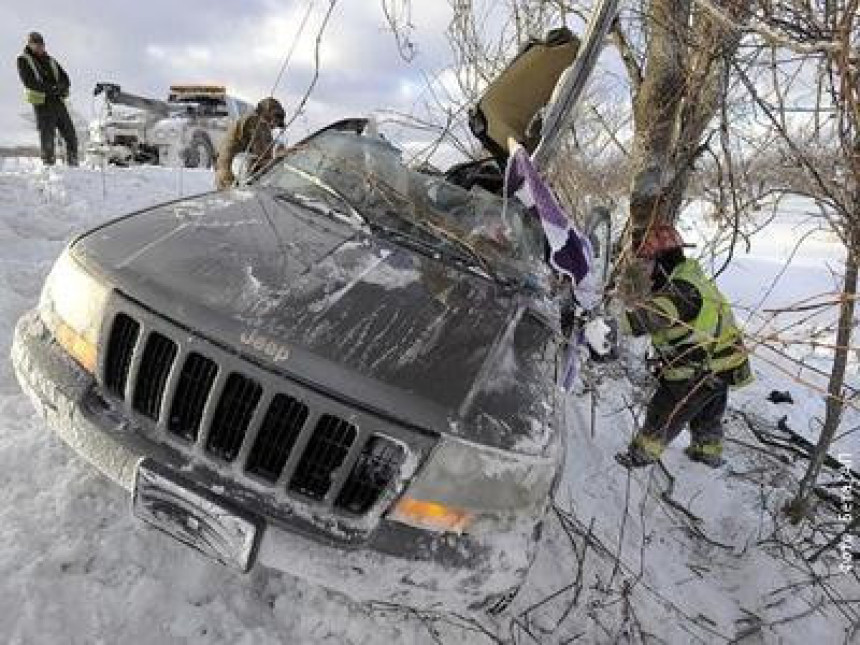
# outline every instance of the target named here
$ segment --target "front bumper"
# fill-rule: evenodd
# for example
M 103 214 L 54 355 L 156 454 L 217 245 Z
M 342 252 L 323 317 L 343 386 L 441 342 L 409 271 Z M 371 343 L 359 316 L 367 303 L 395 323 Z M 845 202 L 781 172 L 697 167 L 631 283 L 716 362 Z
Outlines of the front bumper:
M 342 592 L 358 600 L 384 600 L 416 606 L 462 609 L 463 605 L 476 606 L 493 597 L 504 595 L 520 585 L 529 567 L 537 541 L 534 530 L 505 535 L 503 540 L 484 539 L 423 531 L 382 518 L 363 544 L 355 545 L 331 544 L 316 535 L 301 534 L 277 518 L 264 515 L 253 505 L 253 495 L 244 490 L 239 496 L 225 495 L 224 499 L 258 515 L 264 526 L 257 549 L 257 562 Z M 220 493 L 236 490 L 235 482 L 228 481 L 168 447 L 145 438 L 128 416 L 102 396 L 98 383 L 59 347 L 35 310 L 24 315 L 16 326 L 11 358 L 19 383 L 50 426 L 64 441 L 111 480 L 132 492 L 139 463 L 148 457 L 199 486 Z

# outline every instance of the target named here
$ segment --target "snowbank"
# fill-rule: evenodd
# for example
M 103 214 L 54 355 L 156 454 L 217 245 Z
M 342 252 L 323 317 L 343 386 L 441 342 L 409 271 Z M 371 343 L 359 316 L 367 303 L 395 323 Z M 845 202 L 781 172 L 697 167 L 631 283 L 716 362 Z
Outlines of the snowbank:
M 102 642 L 163 643 L 492 643 L 496 639 L 520 643 L 603 642 L 725 642 L 749 632 L 753 642 L 840 642 L 856 604 L 834 606 L 819 588 L 804 583 L 813 575 L 808 566 L 790 555 L 791 544 L 800 544 L 805 529 L 787 529 L 775 511 L 793 490 L 800 469 L 759 452 L 747 421 L 773 427 L 784 414 L 793 429 L 812 434 L 812 417 L 822 411 L 822 397 L 793 383 L 774 365 L 756 359 L 757 384 L 732 398 L 736 409 L 729 422 L 728 468 L 715 472 L 683 458 L 684 437 L 666 451 L 666 473 L 655 467 L 630 474 L 611 459 L 629 441 L 644 393 L 631 386 L 630 378 L 641 379 L 637 362 L 629 358 L 601 370 L 586 370 L 588 388 L 571 395 L 568 466 L 554 512 L 546 520 L 544 542 L 529 580 L 509 611 L 496 618 L 417 612 L 387 605 L 361 605 L 301 580 L 259 569 L 247 577 L 228 571 L 131 519 L 127 495 L 89 468 L 45 429 L 12 377 L 6 349 L 0 362 L 0 608 L 0 631 L 9 643 Z M 44 169 L 29 160 L 3 160 L 0 170 L 0 343 L 8 349 L 15 320 L 36 302 L 41 284 L 54 258 L 76 231 L 159 201 L 208 190 L 213 181 L 210 172 L 146 168 L 122 170 Z M 741 257 L 721 280 L 728 294 L 754 309 L 785 257 L 780 246 Z M 787 270 L 767 301 L 768 308 L 833 288 L 825 265 L 816 260 Z M 829 593 L 857 599 L 857 578 L 839 573 L 832 557 L 815 570 L 831 576 Z M 768 404 L 763 398 L 772 389 L 791 389 L 796 405 Z M 856 433 L 843 437 L 841 445 L 860 457 Z M 852 412 L 843 427 L 858 425 Z M 815 355 L 826 369 L 826 354 Z

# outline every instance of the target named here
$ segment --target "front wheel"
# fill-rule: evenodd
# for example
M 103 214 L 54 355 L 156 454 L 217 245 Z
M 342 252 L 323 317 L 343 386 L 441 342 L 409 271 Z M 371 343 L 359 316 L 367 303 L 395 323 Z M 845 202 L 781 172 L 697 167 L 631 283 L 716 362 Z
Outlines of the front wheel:
M 209 137 L 205 133 L 197 132 L 193 136 L 191 141 L 183 152 L 183 161 L 186 168 L 212 168 L 214 164 L 214 148 Z

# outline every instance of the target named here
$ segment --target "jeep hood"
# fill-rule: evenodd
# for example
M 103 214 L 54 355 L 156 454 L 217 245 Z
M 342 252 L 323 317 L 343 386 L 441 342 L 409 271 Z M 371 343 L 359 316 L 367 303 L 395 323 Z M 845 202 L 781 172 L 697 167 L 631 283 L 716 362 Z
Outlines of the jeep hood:
M 507 449 L 541 452 L 550 440 L 554 400 L 555 353 L 551 330 L 530 311 L 527 299 L 501 290 L 495 283 L 332 218 L 279 199 L 260 189 L 208 194 L 163 205 L 115 220 L 79 238 L 73 246 L 74 256 L 91 271 L 129 297 L 211 341 L 233 348 L 257 363 L 341 399 L 403 423 Z

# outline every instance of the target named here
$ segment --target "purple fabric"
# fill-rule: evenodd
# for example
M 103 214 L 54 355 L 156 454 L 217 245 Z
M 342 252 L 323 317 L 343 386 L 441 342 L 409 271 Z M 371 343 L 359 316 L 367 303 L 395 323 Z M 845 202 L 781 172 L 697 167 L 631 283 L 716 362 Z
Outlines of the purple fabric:
M 579 234 L 550 189 L 541 177 L 525 149 L 518 145 L 512 152 L 506 170 L 506 196 L 516 195 L 533 216 L 539 217 L 550 248 L 549 262 L 554 269 L 572 278 L 572 289 L 584 279 L 593 263 L 593 252 L 589 239 Z M 568 340 L 568 350 L 559 384 L 566 392 L 571 390 L 578 374 L 579 350 L 582 339 L 582 330 L 574 327 Z
M 578 233 L 550 189 L 540 176 L 526 150 L 521 146 L 517 146 L 510 157 L 506 171 L 506 183 L 509 188 L 530 210 L 540 218 L 550 249 L 550 264 L 558 271 L 572 278 L 574 284 L 579 283 L 589 271 L 593 255 L 589 240 Z

